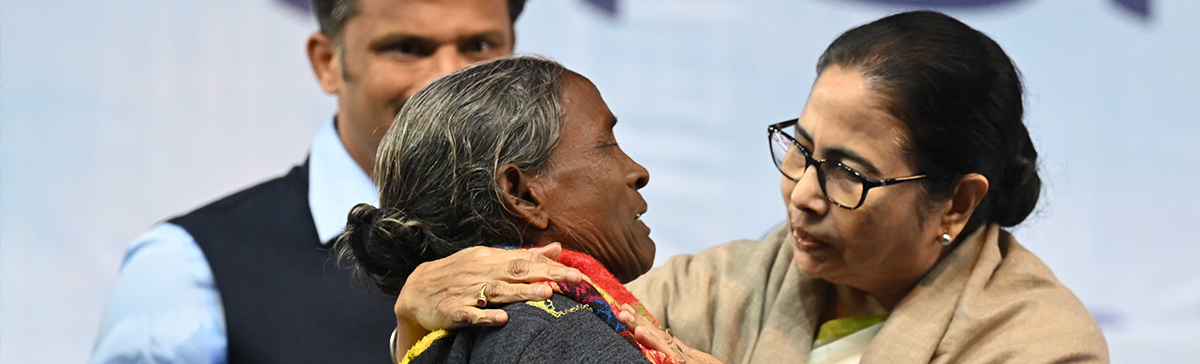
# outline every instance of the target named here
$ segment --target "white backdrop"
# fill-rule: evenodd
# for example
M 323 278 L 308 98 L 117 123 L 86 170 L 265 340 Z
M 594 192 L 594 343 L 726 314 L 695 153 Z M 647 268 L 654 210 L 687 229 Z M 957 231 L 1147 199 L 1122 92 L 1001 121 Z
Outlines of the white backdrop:
M 313 131 L 334 112 L 334 103 L 315 84 L 303 53 L 303 40 L 316 26 L 310 16 L 278 0 L 128 0 L 117 3 L 0 0 L 0 363 L 69 363 L 86 361 L 124 249 L 131 239 L 157 221 L 286 170 L 303 158 Z M 1200 360 L 1200 273 L 1193 268 L 1200 253 L 1200 232 L 1191 229 L 1200 213 L 1200 191 L 1190 183 L 1200 178 L 1199 124 L 1200 106 L 1200 3 L 1189 1 L 969 1 L 925 0 L 934 3 L 999 3 L 994 5 L 940 8 L 996 38 L 1023 71 L 1028 91 L 1028 124 L 1043 158 L 1045 193 L 1037 214 L 1014 232 L 1080 297 L 1103 325 L 1115 363 L 1195 362 Z M 547 54 L 594 80 L 621 121 L 616 132 L 624 150 L 651 171 L 646 219 L 659 246 L 659 260 L 738 238 L 756 238 L 785 219 L 777 181 L 765 144 L 765 125 L 798 115 L 812 83 L 816 58 L 837 33 L 903 8 L 883 3 L 922 1 L 615 0 L 617 11 L 610 13 L 581 0 L 534 0 L 518 23 L 518 51 Z M 1130 10 L 1129 4 L 1150 6 L 1146 14 Z

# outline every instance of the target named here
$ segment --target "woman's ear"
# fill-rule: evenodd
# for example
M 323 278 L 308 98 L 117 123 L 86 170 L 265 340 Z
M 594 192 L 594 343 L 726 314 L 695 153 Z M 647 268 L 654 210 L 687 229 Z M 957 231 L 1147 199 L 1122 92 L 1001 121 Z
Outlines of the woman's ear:
M 503 206 L 520 221 L 524 221 L 531 227 L 541 230 L 547 229 L 549 222 L 548 215 L 544 208 L 541 191 L 537 187 L 531 176 L 512 164 L 506 164 L 501 166 L 497 174 L 497 184 L 500 188 Z
M 343 84 L 341 59 L 338 55 L 337 45 L 334 40 L 319 32 L 316 32 L 309 37 L 306 46 L 306 51 L 310 60 L 310 64 L 319 83 L 325 92 L 331 94 L 336 94 L 340 93 Z
M 989 188 L 989 181 L 984 175 L 973 173 L 965 176 L 960 179 L 951 198 L 951 205 L 943 217 L 942 226 L 945 231 L 955 238 L 960 235 L 976 209 L 986 195 Z

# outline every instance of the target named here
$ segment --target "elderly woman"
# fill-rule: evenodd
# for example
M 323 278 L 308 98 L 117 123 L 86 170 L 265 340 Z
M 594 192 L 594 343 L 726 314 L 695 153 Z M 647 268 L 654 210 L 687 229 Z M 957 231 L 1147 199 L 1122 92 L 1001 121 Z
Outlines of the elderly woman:
M 627 285 L 675 336 L 658 331 L 644 320 L 622 315 L 641 341 L 685 361 L 706 361 L 703 351 L 726 363 L 1023 363 L 1108 362 L 1103 335 L 1086 309 L 1044 264 L 1004 229 L 1021 223 L 1035 207 L 1041 189 L 1036 152 L 1023 122 L 1022 85 L 1013 62 L 991 38 L 946 15 L 925 11 L 896 14 L 847 31 L 833 41 L 818 60 L 817 77 L 800 117 L 767 127 L 771 154 L 781 174 L 781 194 L 789 221 L 761 241 L 737 241 L 674 259 Z M 431 286 L 495 280 L 507 282 L 502 292 L 528 291 L 523 282 L 544 278 L 555 266 L 538 262 L 521 266 L 536 274 L 503 274 L 487 267 L 514 265 L 525 257 L 464 253 L 429 266 L 443 271 L 438 282 L 412 275 L 396 303 L 400 326 L 494 324 L 504 320 L 492 311 L 438 303 L 467 293 L 452 291 L 432 293 Z M 470 260 L 482 268 L 456 267 Z
M 586 282 L 551 282 L 540 288 L 556 292 L 549 299 L 500 306 L 510 318 L 504 327 L 433 332 L 406 352 L 402 362 L 605 362 L 639 363 L 671 361 L 667 355 L 637 345 L 632 332 L 616 319 L 623 306 L 646 313 L 622 284 L 649 270 L 656 250 L 640 217 L 647 207 L 638 190 L 648 183 L 649 173 L 621 151 L 611 130 L 616 120 L 591 82 L 551 61 L 526 57 L 500 59 L 471 67 L 441 78 L 414 96 L 399 113 L 379 149 L 374 174 L 380 193 L 380 208 L 360 204 L 350 212 L 347 227 L 336 243 L 339 257 L 353 263 L 356 274 L 392 294 L 419 265 L 474 246 L 496 246 L 511 249 L 547 245 L 555 241 L 568 242 L 559 261 L 583 271 Z M 480 295 L 478 304 L 487 306 L 489 297 Z

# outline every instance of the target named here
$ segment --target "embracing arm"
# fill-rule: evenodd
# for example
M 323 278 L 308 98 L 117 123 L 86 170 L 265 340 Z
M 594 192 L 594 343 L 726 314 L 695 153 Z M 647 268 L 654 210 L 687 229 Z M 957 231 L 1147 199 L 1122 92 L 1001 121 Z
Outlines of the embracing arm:
M 503 311 L 483 309 L 475 306 L 481 288 L 487 283 L 486 293 L 490 302 L 494 304 L 546 299 L 551 292 L 535 292 L 542 285 L 529 285 L 524 283 L 551 280 L 577 282 L 583 274 L 553 262 L 561 248 L 554 244 L 537 250 L 513 251 L 479 247 L 467 249 L 441 260 L 425 263 L 409 276 L 396 302 L 395 310 L 399 326 L 398 347 L 408 347 L 430 330 L 468 326 L 502 326 L 508 317 Z M 751 290 L 760 290 L 765 286 L 766 274 L 775 259 L 777 249 L 751 241 L 739 241 L 708 249 L 694 256 L 687 255 L 675 257 L 663 267 L 654 270 L 626 286 L 663 324 L 676 329 L 681 341 L 701 351 L 708 351 L 712 345 L 716 323 L 726 330 L 736 329 L 743 318 L 739 315 L 714 319 L 715 305 L 734 307 L 741 312 L 742 304 L 754 294 L 742 286 L 748 282 Z M 730 358 L 737 351 L 729 347 Z M 753 277 L 746 283 L 746 276 Z
M 489 305 L 549 299 L 553 293 L 548 286 L 532 283 L 550 280 L 576 283 L 584 279 L 581 272 L 554 262 L 561 253 L 561 244 L 551 244 L 540 248 L 524 250 L 510 250 L 482 247 L 465 249 L 445 258 L 421 264 L 407 279 L 398 296 L 394 308 L 398 325 L 396 347 L 408 348 L 431 330 L 450 329 L 468 326 L 499 326 L 507 323 L 508 315 L 504 310 L 477 307 L 480 291 L 485 294 Z

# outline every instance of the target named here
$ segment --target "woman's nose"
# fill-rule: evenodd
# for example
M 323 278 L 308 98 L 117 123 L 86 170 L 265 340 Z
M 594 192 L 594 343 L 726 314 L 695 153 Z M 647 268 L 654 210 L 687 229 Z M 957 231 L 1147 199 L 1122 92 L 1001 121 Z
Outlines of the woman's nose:
M 819 173 L 814 166 L 809 165 L 804 171 L 794 185 L 788 200 L 792 205 L 801 210 L 805 210 L 822 215 L 828 211 L 830 204 L 821 188 L 819 180 Z
M 648 170 L 641 165 L 631 159 L 629 160 L 633 167 L 627 177 L 628 184 L 635 189 L 639 190 L 648 184 L 650 177 Z

